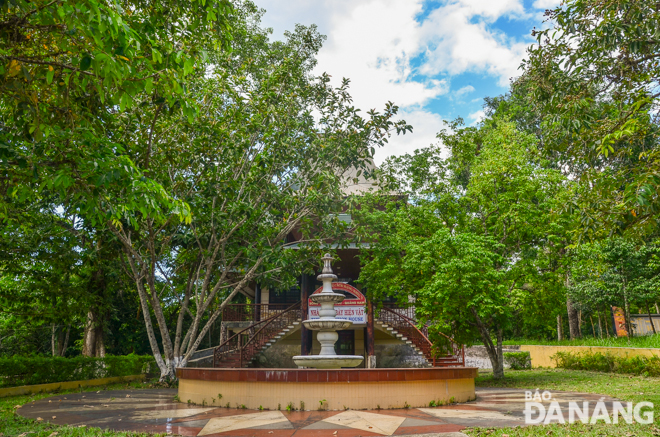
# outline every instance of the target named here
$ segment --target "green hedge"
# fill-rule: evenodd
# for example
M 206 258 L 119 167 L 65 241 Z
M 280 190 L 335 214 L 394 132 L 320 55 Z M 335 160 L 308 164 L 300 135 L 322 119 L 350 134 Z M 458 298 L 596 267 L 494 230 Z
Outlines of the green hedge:
M 514 370 L 523 370 L 532 368 L 531 363 L 531 358 L 530 353 L 526 351 L 520 352 L 507 352 L 503 353 L 504 362 L 509 365 L 510 368 Z
M 598 371 L 602 372 L 630 374 L 648 376 L 660 376 L 660 356 L 647 357 L 643 356 L 621 357 L 610 354 L 594 353 L 588 352 L 582 353 L 558 352 L 550 357 L 555 362 L 557 367 L 566 369 Z
M 33 356 L 16 356 L 8 358 L 0 358 L 0 388 L 27 385 L 92 379 L 110 377 L 125 376 L 156 372 L 158 369 L 153 356 L 126 355 L 128 356 L 107 356 L 103 358 L 77 357 L 72 358 Z

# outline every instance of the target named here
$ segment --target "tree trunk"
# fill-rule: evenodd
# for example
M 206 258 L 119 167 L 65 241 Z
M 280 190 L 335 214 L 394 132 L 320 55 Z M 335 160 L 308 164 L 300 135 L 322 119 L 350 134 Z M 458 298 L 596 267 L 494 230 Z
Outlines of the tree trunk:
M 653 334 L 657 334 L 653 321 L 653 319 L 651 316 L 649 305 L 648 301 L 646 301 L 646 307 L 650 324 L 653 332 Z
M 570 339 L 573 340 L 579 338 L 579 328 L 578 311 L 574 308 L 573 303 L 571 299 L 567 299 L 567 304 L 566 302 L 567 307 L 569 327 Z
M 557 333 L 558 341 L 562 341 L 563 339 L 563 335 L 562 318 L 560 313 L 558 316 L 557 314 Z
M 627 297 L 627 293 L 624 292 L 624 314 L 626 326 L 628 336 L 629 340 L 633 335 L 632 326 L 630 319 L 629 303 Z
M 62 340 L 59 344 L 59 346 L 58 355 L 64 357 L 66 353 L 68 347 L 68 343 L 70 334 L 71 325 L 69 324 L 67 327 L 66 332 L 63 339 Z
M 590 314 L 590 320 L 592 328 L 592 335 L 595 339 L 596 337 L 596 335 L 595 328 L 592 316 Z
M 91 357 L 95 356 L 96 340 L 95 318 L 94 313 L 90 310 L 87 315 L 87 320 L 83 336 L 83 342 L 82 355 L 87 357 Z
M 579 310 L 578 313 L 578 334 L 581 339 L 583 337 L 581 329 L 581 327 L 583 323 L 582 314 L 582 310 Z
M 657 302 L 655 304 L 656 314 L 660 314 L 660 309 Z
M 489 356 L 493 369 L 493 377 L 496 379 L 502 379 L 504 376 L 503 366 L 502 339 L 502 329 L 497 329 L 497 346 L 493 345 L 489 329 L 482 321 L 476 310 L 473 307 L 471 310 L 473 314 L 483 342 Z
M 602 340 L 603 338 L 603 331 L 601 317 L 601 313 L 599 312 L 597 312 L 598 316 L 599 335 L 599 336 Z
M 610 336 L 610 332 L 608 323 L 608 319 L 611 318 L 611 314 L 610 313 L 608 318 L 608 313 L 606 310 L 604 318 L 605 322 L 605 331 L 609 340 Z
M 57 349 L 56 332 L 56 328 L 55 323 L 51 324 L 51 346 L 52 356 L 57 356 Z

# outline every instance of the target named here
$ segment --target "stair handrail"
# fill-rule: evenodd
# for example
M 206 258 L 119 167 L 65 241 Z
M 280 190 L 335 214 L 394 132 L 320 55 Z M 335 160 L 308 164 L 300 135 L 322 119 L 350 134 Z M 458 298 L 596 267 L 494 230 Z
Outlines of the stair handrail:
M 265 319 L 256 322 L 250 325 L 244 329 L 230 337 L 214 349 L 214 359 L 213 366 L 216 367 L 218 355 L 221 354 L 220 349 L 228 345 L 236 339 L 238 339 L 238 346 L 237 351 L 241 351 L 242 347 L 240 340 L 245 331 L 253 330 L 256 326 L 261 324 L 268 323 L 282 314 L 286 312 L 291 308 L 297 305 L 300 305 L 300 301 L 290 307 Z
M 213 366 L 217 368 L 218 360 L 222 348 L 229 345 L 237 339 L 238 340 L 237 348 L 233 350 L 240 353 L 241 361 L 241 368 L 242 366 L 242 361 L 243 351 L 246 345 L 248 345 L 251 341 L 263 328 L 282 315 L 299 306 L 302 303 L 298 302 L 281 311 L 265 319 L 256 322 L 230 337 L 214 349 L 214 359 Z M 254 330 L 257 326 L 263 324 L 248 340 L 245 344 L 242 344 L 240 336 L 246 331 Z
M 291 312 L 294 310 L 298 310 L 301 305 L 301 302 L 297 302 L 289 307 L 283 311 L 268 319 L 266 323 L 257 330 L 248 340 L 245 344 L 240 347 L 240 367 L 243 367 L 243 356 L 248 347 L 262 332 L 265 329 L 278 319 Z
M 436 365 L 436 354 L 433 350 L 434 348 L 433 344 L 425 333 L 420 330 L 415 323 L 415 321 L 409 317 L 403 314 L 396 312 L 394 309 L 384 306 L 380 309 L 397 316 L 396 317 L 403 320 L 409 325 L 408 327 L 413 329 L 423 340 L 425 348 L 421 345 L 417 345 L 423 349 L 428 348 L 428 353 L 427 358 L 432 359 L 434 368 Z M 453 340 L 452 338 L 443 333 L 439 332 L 437 333 L 446 338 L 450 343 L 455 356 L 458 358 L 460 353 L 462 365 L 464 363 L 464 348 Z M 412 337 L 410 341 L 413 341 Z

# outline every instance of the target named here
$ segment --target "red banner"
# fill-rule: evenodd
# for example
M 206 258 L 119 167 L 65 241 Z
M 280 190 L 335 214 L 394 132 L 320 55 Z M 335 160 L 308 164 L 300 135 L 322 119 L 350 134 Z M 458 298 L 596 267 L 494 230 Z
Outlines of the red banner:
M 616 335 L 619 337 L 628 337 L 628 333 L 626 327 L 625 314 L 622 308 L 612 306 L 612 310 L 615 327 Z

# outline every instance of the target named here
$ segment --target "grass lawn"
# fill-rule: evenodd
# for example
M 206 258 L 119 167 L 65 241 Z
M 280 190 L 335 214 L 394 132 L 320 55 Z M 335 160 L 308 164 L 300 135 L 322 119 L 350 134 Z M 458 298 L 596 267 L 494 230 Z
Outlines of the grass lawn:
M 475 428 L 463 431 L 470 436 L 507 436 L 511 437 L 534 436 L 577 436 L 581 437 L 610 436 L 660 436 L 660 378 L 654 378 L 594 372 L 553 369 L 536 369 L 524 371 L 505 371 L 505 379 L 500 381 L 492 379 L 492 373 L 483 373 L 475 382 L 478 387 L 501 387 L 531 389 L 571 391 L 593 393 L 607 395 L 626 401 L 638 402 L 646 401 L 655 403 L 654 424 L 649 425 L 620 423 L 616 425 L 602 424 L 586 425 L 581 423 L 561 425 L 531 426 L 524 428 Z
M 131 388 L 155 388 L 153 383 L 132 382 L 128 384 L 116 384 L 100 387 L 87 387 L 77 390 L 67 390 L 56 393 L 48 393 L 0 398 L 0 437 L 89 437 L 93 436 L 102 437 L 162 436 L 165 434 L 149 434 L 130 432 L 122 432 L 103 430 L 95 428 L 65 426 L 55 425 L 24 418 L 15 413 L 17 405 L 22 405 L 40 399 L 58 394 L 64 394 L 83 391 L 88 392 L 95 392 L 101 390 L 115 390 Z
M 506 340 L 502 343 L 505 345 L 536 345 L 559 346 L 589 346 L 612 347 L 625 347 L 648 348 L 660 348 L 660 334 L 643 336 L 628 338 L 619 338 L 615 337 L 607 338 L 585 338 L 581 339 L 557 341 L 558 340 L 540 340 L 526 339 Z

